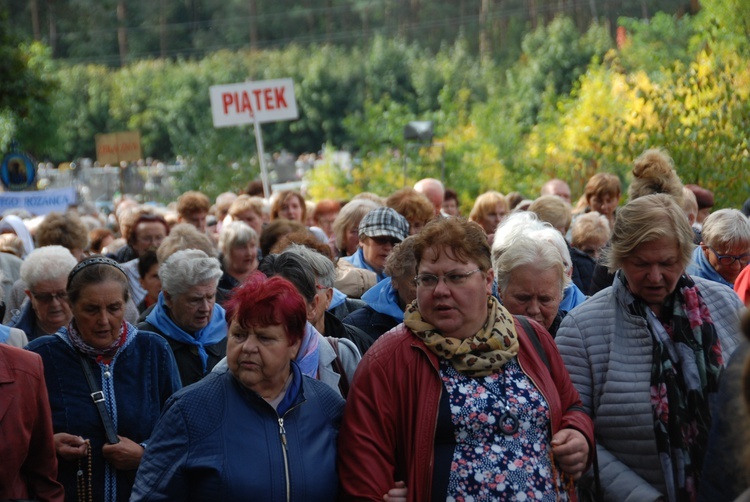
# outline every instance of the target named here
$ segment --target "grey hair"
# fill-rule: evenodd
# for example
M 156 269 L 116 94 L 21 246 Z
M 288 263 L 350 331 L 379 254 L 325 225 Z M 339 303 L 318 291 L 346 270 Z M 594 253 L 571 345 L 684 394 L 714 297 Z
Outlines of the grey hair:
M 336 277 L 336 271 L 332 261 L 327 257 L 320 253 L 312 249 L 302 245 L 296 244 L 290 244 L 281 254 L 283 255 L 288 253 L 297 255 L 301 258 L 309 265 L 319 284 L 327 288 L 333 288 Z
M 49 281 L 63 278 L 67 283 L 67 277 L 71 270 L 76 266 L 78 262 L 68 249 L 59 245 L 52 245 L 38 248 L 31 252 L 24 260 L 20 268 L 20 277 L 25 282 L 28 287 L 32 287 L 42 281 Z
M 159 276 L 161 280 L 163 290 L 173 296 L 179 296 L 187 292 L 191 287 L 211 281 L 217 284 L 222 274 L 221 267 L 218 260 L 197 249 L 187 249 L 174 252 L 159 268 Z
M 560 291 L 561 295 L 570 282 L 562 256 L 552 243 L 544 239 L 536 239 L 529 236 L 520 236 L 512 242 L 498 258 L 493 267 L 495 271 L 499 290 L 504 294 L 508 286 L 511 274 L 516 268 L 529 265 L 542 270 L 556 269 L 560 279 Z
M 566 273 L 572 271 L 572 262 L 566 241 L 560 232 L 549 223 L 541 221 L 535 213 L 528 211 L 513 213 L 503 222 L 498 227 L 494 236 L 492 248 L 492 256 L 493 270 L 504 252 L 518 239 L 524 236 L 531 238 L 546 240 L 557 248 L 564 264 Z
M 705 244 L 714 248 L 730 248 L 739 247 L 750 248 L 750 221 L 741 211 L 734 209 L 722 209 L 712 213 L 704 220 L 702 230 L 702 239 Z
M 219 238 L 219 248 L 225 258 L 230 254 L 232 248 L 246 245 L 246 244 L 254 241 L 257 247 L 258 237 L 254 229 L 242 221 L 234 221 L 223 226 Z
M 264 257 L 259 266 L 258 270 L 266 275 L 267 277 L 280 276 L 292 283 L 308 304 L 312 302 L 316 294 L 316 279 L 314 274 L 310 265 L 303 260 L 298 254 L 292 253 L 284 253 L 280 254 L 271 254 Z
M 560 232 L 551 226 L 539 229 L 534 229 L 526 233 L 527 236 L 536 239 L 541 239 L 546 241 L 555 246 L 562 258 L 565 267 L 566 273 L 572 272 L 572 261 L 566 241 Z

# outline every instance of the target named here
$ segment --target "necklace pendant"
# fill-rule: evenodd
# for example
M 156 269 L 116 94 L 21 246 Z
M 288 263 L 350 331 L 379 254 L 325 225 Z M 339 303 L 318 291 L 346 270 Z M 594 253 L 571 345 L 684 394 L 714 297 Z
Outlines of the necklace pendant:
M 106 378 L 110 378 L 111 376 L 111 374 L 109 370 L 108 370 L 104 372 L 104 377 Z
M 507 410 L 500 416 L 500 428 L 504 434 L 511 436 L 517 432 L 519 428 L 519 420 L 516 414 L 509 410 Z

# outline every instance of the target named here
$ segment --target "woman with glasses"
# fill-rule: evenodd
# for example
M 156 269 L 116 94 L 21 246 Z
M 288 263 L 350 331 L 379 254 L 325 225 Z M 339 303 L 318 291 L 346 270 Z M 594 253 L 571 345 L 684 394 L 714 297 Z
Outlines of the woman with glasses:
M 406 309 L 404 322 L 378 339 L 361 361 L 350 390 L 339 440 L 338 468 L 345 500 L 379 500 L 397 482 L 405 482 L 409 500 L 492 500 L 530 497 L 546 500 L 566 500 L 573 495 L 573 483 L 589 465 L 593 436 L 592 422 L 580 407 L 581 402 L 548 332 L 536 322 L 513 317 L 491 294 L 493 279 L 490 250 L 484 230 L 477 224 L 456 217 L 429 222 L 414 241 L 416 298 Z
M 711 214 L 704 220 L 702 230 L 702 241 L 699 247 L 695 248 L 692 255 L 692 261 L 687 270 L 690 275 L 714 281 L 732 287 L 740 273 L 750 262 L 750 221 L 740 211 L 733 209 L 722 209 Z
M 711 422 L 711 408 L 725 364 L 738 343 L 740 302 L 732 290 L 715 282 L 685 274 L 693 249 L 693 232 L 683 211 L 671 195 L 655 194 L 637 198 L 618 210 L 610 247 L 602 259 L 615 276 L 613 285 L 601 291 L 569 313 L 562 322 L 555 340 L 587 412 L 594 418 L 601 489 L 605 500 L 695 500 L 700 485 L 702 468 Z
M 24 261 L 20 269 L 21 279 L 26 285 L 25 293 L 28 299 L 19 311 L 12 317 L 9 326 L 20 329 L 25 332 L 29 341 L 48 334 L 54 334 L 60 328 L 68 325 L 72 317 L 72 313 L 67 299 L 66 286 L 68 274 L 78 262 L 69 250 L 61 246 L 47 246 L 33 250 Z

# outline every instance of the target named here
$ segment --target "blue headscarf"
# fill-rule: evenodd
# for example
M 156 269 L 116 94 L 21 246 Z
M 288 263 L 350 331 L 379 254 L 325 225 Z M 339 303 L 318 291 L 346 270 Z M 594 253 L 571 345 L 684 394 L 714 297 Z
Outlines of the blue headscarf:
M 203 367 L 203 374 L 206 374 L 208 355 L 205 350 L 205 346 L 211 346 L 223 340 L 227 335 L 227 328 L 225 311 L 219 304 L 214 304 L 213 310 L 209 324 L 193 334 L 188 333 L 174 323 L 168 314 L 163 292 L 159 294 L 157 304 L 145 320 L 166 336 L 176 341 L 197 346 Z

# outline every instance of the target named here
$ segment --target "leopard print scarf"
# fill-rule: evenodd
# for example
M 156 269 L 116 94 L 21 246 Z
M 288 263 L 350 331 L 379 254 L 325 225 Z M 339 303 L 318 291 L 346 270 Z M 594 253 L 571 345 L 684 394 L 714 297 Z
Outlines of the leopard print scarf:
M 439 357 L 448 360 L 458 372 L 470 377 L 483 377 L 500 371 L 504 364 L 517 355 L 519 346 L 513 316 L 491 295 L 488 299 L 488 314 L 487 321 L 481 330 L 471 338 L 461 339 L 442 336 L 435 327 L 424 321 L 414 300 L 406 309 L 404 323 L 415 335 L 423 341 L 430 350 Z

